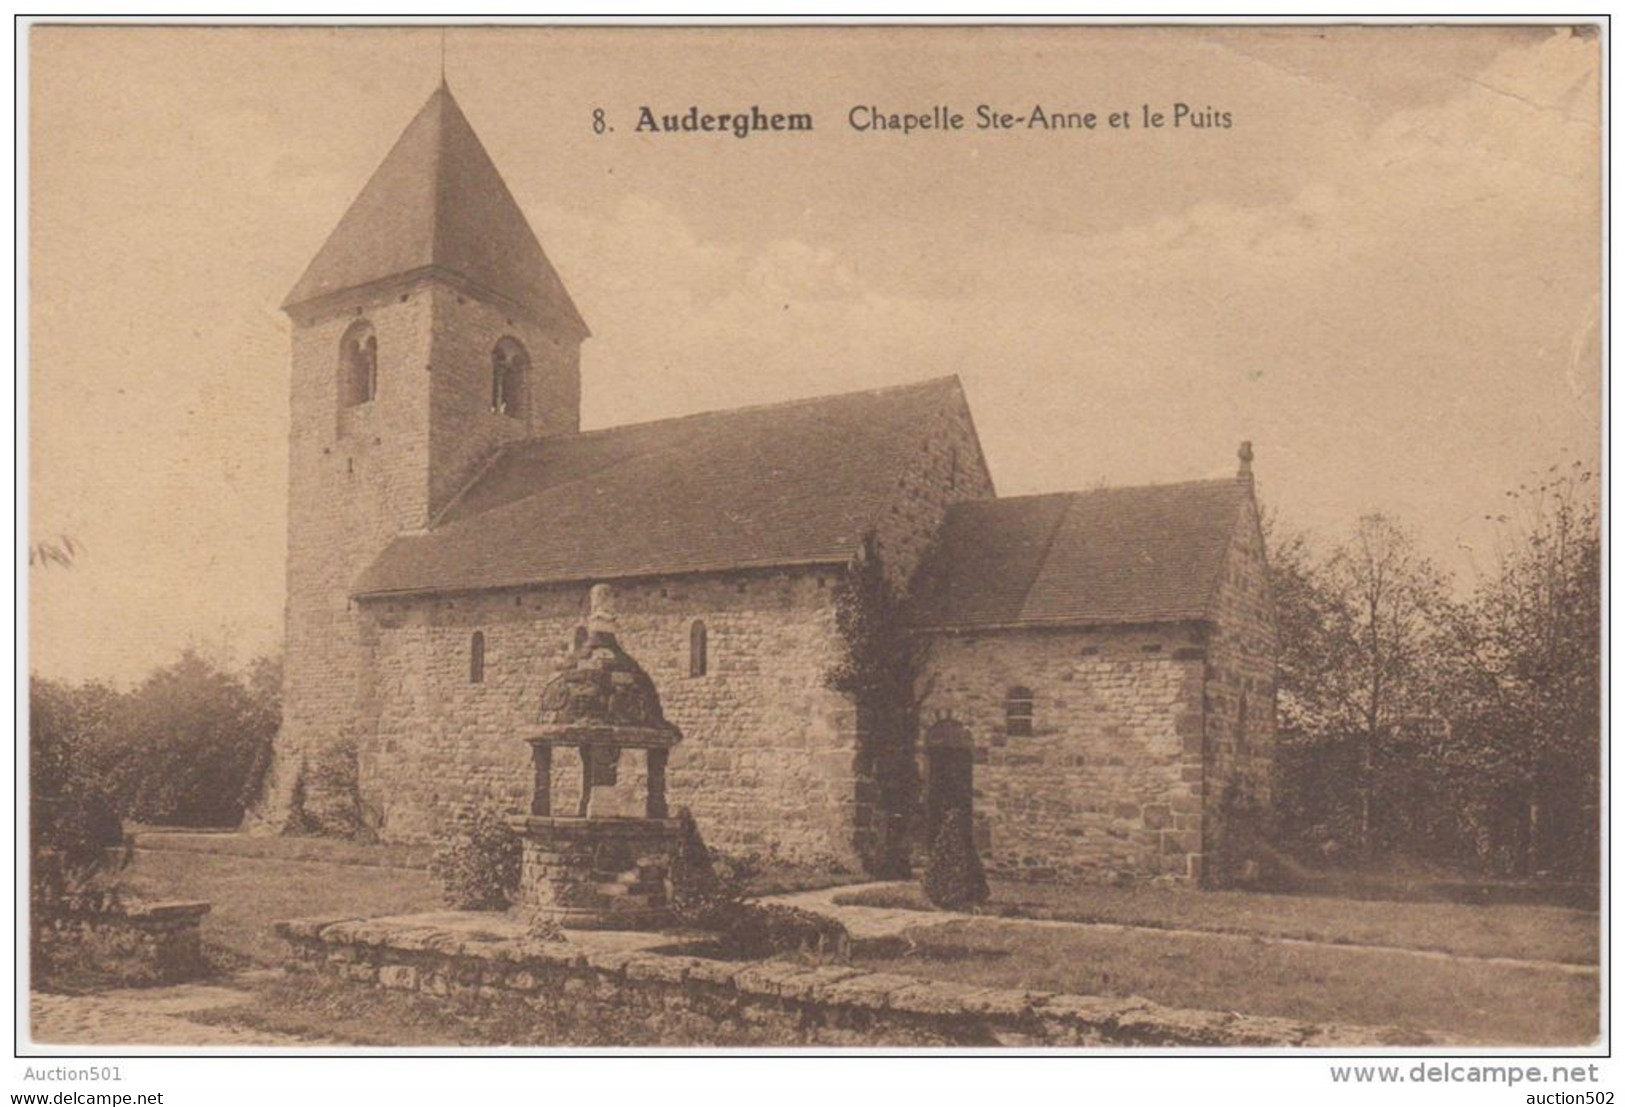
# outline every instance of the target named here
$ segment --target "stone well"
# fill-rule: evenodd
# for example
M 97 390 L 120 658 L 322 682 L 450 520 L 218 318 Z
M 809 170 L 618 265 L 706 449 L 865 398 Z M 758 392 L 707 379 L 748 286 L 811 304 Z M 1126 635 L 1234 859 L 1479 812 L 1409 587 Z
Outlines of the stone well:
M 585 638 L 543 691 L 539 725 L 524 736 L 533 752 L 534 782 L 530 814 L 512 816 L 508 822 L 523 840 L 519 903 L 539 918 L 578 929 L 655 929 L 670 922 L 670 866 L 680 836 L 680 821 L 666 817 L 665 772 L 670 749 L 682 738 L 677 728 L 665 720 L 653 681 L 616 641 L 609 587 L 599 584 L 591 589 L 592 610 Z M 647 795 L 643 817 L 594 813 L 594 789 L 615 785 L 622 756 L 641 753 L 646 763 Z M 552 762 L 556 750 L 571 750 L 582 760 L 581 792 L 575 813 L 561 816 L 552 811 Z

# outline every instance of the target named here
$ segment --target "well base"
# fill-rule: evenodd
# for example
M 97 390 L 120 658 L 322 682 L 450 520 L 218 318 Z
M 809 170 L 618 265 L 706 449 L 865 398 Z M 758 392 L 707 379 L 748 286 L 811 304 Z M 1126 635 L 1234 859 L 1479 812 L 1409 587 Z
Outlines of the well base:
M 675 819 L 515 816 L 507 821 L 522 840 L 522 869 L 517 907 L 540 919 L 554 922 L 567 929 L 657 930 L 672 923 L 670 880 L 671 861 L 680 838 L 681 823 Z

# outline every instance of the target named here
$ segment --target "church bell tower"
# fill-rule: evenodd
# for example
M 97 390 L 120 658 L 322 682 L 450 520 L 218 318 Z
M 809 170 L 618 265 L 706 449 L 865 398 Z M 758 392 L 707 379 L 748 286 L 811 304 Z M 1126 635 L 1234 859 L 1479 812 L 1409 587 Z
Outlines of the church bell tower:
M 510 441 L 579 430 L 579 348 L 589 331 L 506 185 L 448 87 L 442 82 L 395 143 L 282 304 L 293 324 L 284 715 L 267 792 L 254 814 L 258 828 L 342 829 L 344 798 L 320 795 L 322 781 L 336 774 L 317 767 L 357 757 L 371 718 L 367 635 L 351 586 L 396 536 L 433 527 L 437 516 L 497 450 Z

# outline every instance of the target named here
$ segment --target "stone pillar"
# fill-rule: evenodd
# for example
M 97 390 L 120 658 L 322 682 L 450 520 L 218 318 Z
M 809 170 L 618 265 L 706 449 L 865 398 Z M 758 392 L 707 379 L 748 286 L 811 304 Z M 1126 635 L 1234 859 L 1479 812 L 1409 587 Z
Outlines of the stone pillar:
M 533 790 L 530 813 L 535 816 L 549 816 L 551 812 L 551 747 L 545 743 L 533 744 Z
M 646 816 L 651 819 L 666 819 L 668 815 L 666 797 L 666 770 L 669 750 L 664 748 L 651 748 L 646 751 L 647 785 Z
M 590 813 L 591 800 L 594 783 L 594 766 L 591 748 L 583 744 L 577 748 L 581 762 L 581 789 L 577 817 L 586 819 Z

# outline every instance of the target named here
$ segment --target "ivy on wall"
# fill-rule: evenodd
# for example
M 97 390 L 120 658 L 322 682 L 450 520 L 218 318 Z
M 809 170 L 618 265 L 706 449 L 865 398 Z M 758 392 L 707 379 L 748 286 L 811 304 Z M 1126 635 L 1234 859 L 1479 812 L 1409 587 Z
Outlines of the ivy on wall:
M 859 802 L 871 808 L 867 829 L 860 823 L 858 850 L 869 873 L 889 879 L 910 875 L 910 845 L 921 788 L 916 753 L 919 705 L 917 693 L 926 646 L 909 633 L 900 596 L 888 580 L 871 533 L 834 588 L 836 626 L 841 654 L 825 675 L 826 687 L 851 697 L 857 714 Z

